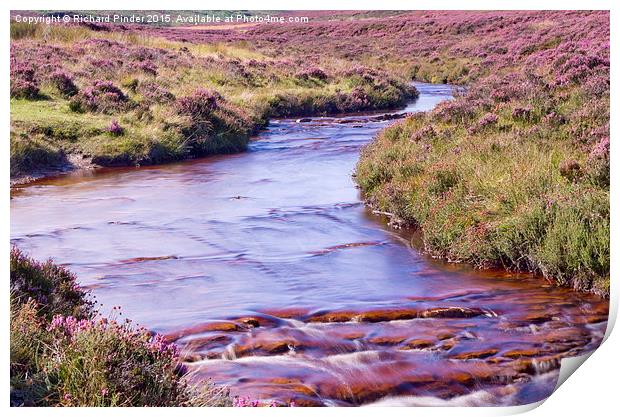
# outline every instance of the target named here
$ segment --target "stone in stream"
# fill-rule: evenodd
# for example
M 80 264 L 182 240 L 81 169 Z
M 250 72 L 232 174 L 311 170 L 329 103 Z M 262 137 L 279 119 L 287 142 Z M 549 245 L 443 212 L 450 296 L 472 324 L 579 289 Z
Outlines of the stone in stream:
M 265 316 L 270 316 L 282 319 L 292 319 L 290 318 L 299 319 L 309 314 L 309 311 L 306 309 L 292 307 L 288 308 L 284 308 L 265 310 L 261 310 L 261 313 Z
M 463 360 L 480 359 L 484 359 L 494 355 L 500 350 L 491 348 L 493 349 L 488 349 L 477 351 L 464 352 L 456 354 L 449 357 L 452 359 Z
M 362 332 L 354 332 L 350 333 L 344 333 L 340 334 L 340 336 L 342 339 L 349 340 L 354 340 L 363 338 L 366 334 Z
M 477 309 L 458 307 L 441 307 L 422 310 L 415 308 L 404 307 L 402 308 L 379 309 L 359 312 L 353 311 L 337 311 L 319 312 L 306 317 L 304 321 L 311 322 L 341 322 L 354 321 L 374 323 L 401 320 L 409 320 L 419 318 L 469 318 L 484 315 L 484 311 Z
M 541 354 L 545 354 L 546 352 L 533 348 L 529 349 L 517 349 L 502 353 L 502 356 L 513 359 L 515 358 L 530 357 L 540 356 Z
M 408 341 L 401 347 L 400 348 L 401 350 L 418 349 L 426 349 L 434 346 L 435 342 L 434 340 L 424 339 L 415 339 L 413 340 Z
M 360 313 L 348 311 L 329 311 L 324 313 L 317 313 L 307 317 L 304 321 L 312 323 L 315 322 L 323 323 L 340 322 L 345 322 L 352 321 Z
M 416 309 L 400 308 L 402 309 L 376 310 L 365 312 L 359 315 L 359 321 L 374 323 L 379 322 L 399 320 L 408 320 L 416 318 L 419 316 L 419 311 Z
M 246 317 L 244 318 L 236 319 L 236 321 L 248 326 L 253 327 L 255 328 L 260 326 L 260 322 L 258 319 L 251 317 Z
M 406 338 L 403 336 L 377 336 L 379 337 L 375 337 L 368 339 L 368 342 L 378 345 L 397 345 L 404 341 Z
M 229 335 L 223 334 L 216 334 L 203 337 L 199 337 L 188 341 L 185 345 L 190 351 L 194 351 L 198 352 L 224 346 L 232 342 L 233 338 Z
M 392 114 L 385 114 L 377 116 L 371 117 L 370 120 L 377 121 L 383 121 L 399 119 L 407 117 L 411 115 L 410 113 L 394 113 Z
M 194 326 L 190 328 L 180 330 L 166 334 L 165 337 L 167 341 L 177 341 L 182 338 L 188 336 L 216 331 L 232 332 L 244 330 L 239 324 L 232 321 L 211 321 L 209 322 Z
M 427 318 L 469 318 L 482 315 L 486 313 L 479 309 L 466 308 L 460 307 L 447 307 L 445 308 L 435 308 L 429 309 L 420 313 L 420 317 Z

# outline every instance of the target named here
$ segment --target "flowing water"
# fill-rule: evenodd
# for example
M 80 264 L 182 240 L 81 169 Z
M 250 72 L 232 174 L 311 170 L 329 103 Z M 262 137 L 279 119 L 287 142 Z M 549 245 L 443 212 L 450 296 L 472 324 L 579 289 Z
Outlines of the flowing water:
M 248 152 L 153 167 L 107 169 L 48 178 L 11 191 L 11 242 L 38 258 L 51 257 L 77 273 L 81 284 L 91 289 L 106 310 L 120 304 L 125 315 L 181 344 L 194 378 L 230 386 L 231 395 L 309 405 L 405 404 L 410 405 L 490 405 L 523 404 L 547 397 L 555 386 L 561 357 L 580 354 L 598 347 L 606 326 L 608 303 L 595 296 L 552 287 L 534 276 L 496 271 L 481 271 L 430 259 L 416 250 L 411 232 L 393 230 L 363 205 L 351 176 L 360 151 L 389 122 L 375 116 L 361 115 L 338 118 L 313 118 L 309 121 L 276 120 L 251 143 Z M 403 111 L 426 111 L 452 95 L 449 86 L 419 84 L 420 97 Z

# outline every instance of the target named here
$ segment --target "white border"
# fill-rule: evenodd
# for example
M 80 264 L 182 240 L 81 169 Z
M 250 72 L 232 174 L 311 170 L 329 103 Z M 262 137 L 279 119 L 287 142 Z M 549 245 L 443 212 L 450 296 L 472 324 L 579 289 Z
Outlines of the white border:
M 109 0 L 104 3 L 79 1 L 56 1 L 53 5 L 48 1 L 23 0 L 12 5 L 2 4 L 2 17 L 7 23 L 10 10 L 63 9 L 81 10 L 90 9 L 130 10 L 160 10 L 223 9 L 274 10 L 483 10 L 560 10 L 564 9 L 611 10 L 612 28 L 611 38 L 612 52 L 612 111 L 611 130 L 615 133 L 618 129 L 618 116 L 613 116 L 613 110 L 618 109 L 618 92 L 620 88 L 614 67 L 619 64 L 617 52 L 617 28 L 620 23 L 616 17 L 617 9 L 616 2 L 599 0 L 579 1 L 568 0 L 560 1 L 522 0 L 511 3 L 505 1 L 471 0 L 464 2 L 445 0 L 422 2 L 383 0 L 375 2 L 314 0 L 310 3 L 301 1 L 265 0 L 258 2 L 229 0 L 224 3 L 178 0 L 173 3 L 156 0 L 131 2 L 116 0 Z M 617 244 L 618 228 L 612 216 L 611 233 L 612 255 L 612 290 L 610 324 L 607 334 L 609 338 L 576 373 L 541 406 L 529 413 L 534 416 L 546 416 L 552 413 L 561 416 L 580 415 L 605 416 L 618 406 L 618 391 L 620 338 L 617 333 L 610 333 L 617 314 L 618 299 L 617 278 L 613 276 L 617 268 Z M 3 45 L 2 103 L 3 131 L 1 145 L 3 162 L 0 166 L 3 176 L 4 198 L 0 206 L 0 212 L 3 220 L 0 225 L 4 238 L 0 240 L 0 258 L 6 294 L 2 299 L 2 321 L 5 337 L 0 347 L 3 353 L 2 365 L 4 372 L 3 406 L 8 408 L 9 403 L 8 294 L 8 254 L 10 234 L 9 173 L 8 157 L 9 153 L 8 133 L 10 120 L 9 105 L 9 25 L 5 23 L 2 27 Z M 177 410 L 156 409 L 147 411 L 156 415 L 167 416 L 171 413 L 187 415 L 265 415 L 275 413 L 302 415 L 377 415 L 377 408 L 327 409 L 199 409 Z M 470 416 L 503 415 L 523 412 L 533 407 L 485 408 L 422 408 L 413 410 L 408 408 L 391 408 L 385 412 L 394 415 Z M 16 415 L 82 415 L 85 411 L 92 415 L 115 414 L 125 415 L 146 412 L 138 409 L 65 409 L 31 408 L 27 409 L 9 409 Z M 612 156 L 611 176 L 612 180 L 611 212 L 617 212 L 617 178 L 615 164 L 616 158 Z

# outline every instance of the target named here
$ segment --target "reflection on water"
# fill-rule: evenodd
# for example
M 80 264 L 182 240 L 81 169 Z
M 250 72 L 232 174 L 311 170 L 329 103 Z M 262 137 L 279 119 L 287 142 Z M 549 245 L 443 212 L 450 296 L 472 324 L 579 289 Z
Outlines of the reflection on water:
M 40 181 L 13 191 L 11 206 L 11 241 L 38 258 L 50 257 L 70 267 L 108 309 L 119 304 L 127 316 L 182 343 L 198 379 L 211 377 L 215 382 L 230 384 L 232 394 L 309 404 L 343 405 L 375 402 L 413 404 L 467 401 L 472 404 L 524 403 L 544 398 L 554 386 L 561 355 L 574 355 L 598 346 L 606 325 L 607 303 L 593 296 L 542 285 L 538 278 L 495 271 L 479 271 L 431 260 L 411 248 L 407 236 L 389 229 L 363 206 L 351 176 L 361 148 L 387 123 L 359 115 L 341 119 L 315 118 L 306 124 L 290 120 L 276 120 L 252 142 L 247 153 L 212 157 L 164 166 L 99 170 L 90 174 L 77 173 Z M 407 112 L 428 110 L 452 94 L 448 86 L 420 85 L 421 97 L 406 108 Z

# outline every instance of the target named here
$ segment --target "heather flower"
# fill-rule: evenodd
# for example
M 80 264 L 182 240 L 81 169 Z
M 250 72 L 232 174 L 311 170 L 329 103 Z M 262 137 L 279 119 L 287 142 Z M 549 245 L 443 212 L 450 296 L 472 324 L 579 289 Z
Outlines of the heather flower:
M 11 60 L 10 81 L 10 96 L 14 98 L 36 99 L 39 95 L 39 84 L 35 77 L 35 72 L 34 67 L 30 64 L 12 61 Z
M 124 132 L 124 128 L 121 127 L 117 120 L 113 120 L 108 128 L 108 132 L 114 136 L 121 136 Z
M 526 120 L 530 118 L 532 111 L 533 110 L 529 107 L 515 107 L 512 111 L 512 116 L 515 120 L 516 119 Z
M 10 264 L 11 292 L 20 300 L 34 299 L 41 302 L 39 308 L 40 314 L 45 316 L 58 328 L 64 321 L 63 316 L 73 316 L 80 319 L 92 317 L 93 303 L 86 292 L 77 285 L 75 276 L 63 267 L 55 265 L 51 261 L 43 262 L 34 261 L 25 255 L 18 249 L 13 247 L 10 253 Z
M 483 128 L 487 127 L 488 126 L 493 125 L 497 123 L 498 119 L 497 115 L 493 113 L 486 113 L 478 122 L 478 127 Z
M 324 81 L 328 78 L 327 74 L 321 68 L 315 67 L 310 67 L 312 68 L 307 68 L 297 73 L 296 77 L 300 79 L 307 80 L 311 78 L 314 78 L 319 80 Z
M 255 59 L 251 59 L 247 61 L 247 65 L 250 67 L 255 68 L 266 68 L 266 63 L 259 61 Z
M 144 72 L 151 75 L 156 76 L 157 74 L 157 66 L 153 63 L 149 61 L 143 61 L 139 62 L 131 63 L 130 68 Z
M 356 76 L 360 77 L 364 80 L 370 82 L 374 81 L 378 73 L 376 70 L 363 66 L 358 65 L 345 71 L 343 75 L 347 77 L 351 77 Z
M 446 122 L 459 123 L 465 122 L 475 116 L 476 104 L 478 104 L 464 98 L 459 98 L 454 100 L 441 103 L 432 111 L 439 119 Z
M 147 81 L 139 84 L 138 88 L 138 92 L 147 99 L 154 102 L 159 103 L 165 103 L 173 101 L 175 98 L 173 94 L 169 91 L 157 83 L 155 82 Z
M 78 93 L 78 89 L 70 75 L 62 70 L 58 69 L 50 75 L 50 81 L 63 95 L 68 96 L 72 96 Z
M 259 407 L 263 406 L 272 407 L 277 407 L 278 405 L 276 401 L 270 401 L 262 404 L 259 400 L 255 399 L 252 400 L 246 397 L 235 397 L 233 400 L 233 407 Z
M 195 120 L 201 120 L 208 119 L 211 113 L 218 108 L 218 101 L 222 99 L 221 95 L 215 91 L 202 88 L 198 88 L 192 95 L 177 99 L 177 108 L 180 114 L 191 116 Z
M 359 86 L 354 88 L 351 92 L 349 96 L 353 103 L 354 108 L 366 108 L 369 104 L 369 97 L 365 90 Z
M 555 112 L 551 112 L 546 115 L 542 119 L 544 123 L 551 125 L 557 125 L 564 124 L 566 121 L 564 117 Z
M 51 331 L 60 328 L 64 325 L 64 316 L 60 315 L 56 315 L 55 314 L 48 328 Z
M 11 78 L 10 83 L 10 96 L 13 98 L 20 98 L 33 99 L 39 97 L 39 87 L 38 83 L 18 78 L 15 79 Z
M 609 73 L 605 76 L 600 76 L 592 77 L 587 80 L 584 85 L 584 90 L 588 95 L 596 97 L 601 97 L 609 94 L 610 84 Z
M 250 400 L 249 398 L 245 397 L 235 397 L 233 401 L 233 407 L 256 407 L 260 406 L 258 400 Z
M 20 78 L 27 81 L 35 81 L 35 70 L 32 64 L 28 63 L 18 62 L 12 60 L 11 64 L 11 68 L 10 72 L 12 77 Z
M 119 111 L 125 108 L 128 102 L 128 97 L 117 87 L 112 82 L 96 80 L 89 86 L 80 91 L 72 100 L 72 109 L 75 111 L 97 111 L 107 113 L 115 111 Z
M 610 147 L 610 141 L 609 137 L 603 137 L 592 149 L 589 155 L 589 160 L 596 159 L 609 159 Z
M 417 142 L 421 140 L 426 138 L 430 138 L 434 137 L 436 133 L 433 127 L 429 125 L 424 127 L 413 132 L 411 136 L 411 140 L 415 142 Z
M 91 58 L 89 61 L 90 65 L 98 70 L 113 70 L 122 62 L 118 61 L 115 62 L 108 59 Z

